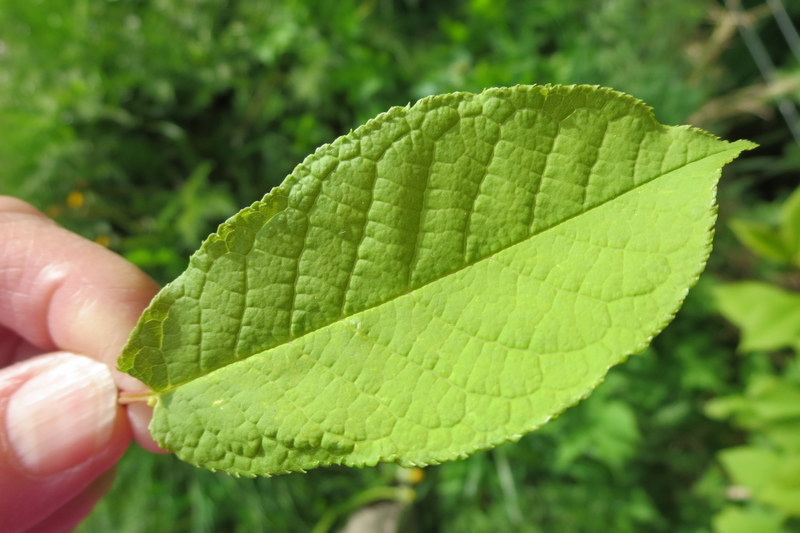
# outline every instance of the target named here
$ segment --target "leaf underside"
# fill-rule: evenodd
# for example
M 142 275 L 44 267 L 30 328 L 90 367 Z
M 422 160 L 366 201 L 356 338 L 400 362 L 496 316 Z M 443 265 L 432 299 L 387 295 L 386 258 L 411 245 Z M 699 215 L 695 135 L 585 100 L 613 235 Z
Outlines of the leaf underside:
M 190 463 L 239 475 L 268 475 L 334 464 L 361 466 L 389 460 L 406 466 L 439 463 L 521 437 L 587 395 L 612 366 L 643 347 L 668 323 L 701 271 L 710 249 L 716 183 L 722 166 L 753 145 L 743 140 L 731 144 L 689 127 L 663 127 L 643 103 L 613 90 L 587 86 L 520 86 L 430 97 L 404 108 L 394 108 L 310 155 L 279 187 L 220 226 L 193 256 L 187 270 L 158 294 L 138 323 L 120 359 L 120 368 L 143 381 L 158 397 L 150 430 L 159 444 Z

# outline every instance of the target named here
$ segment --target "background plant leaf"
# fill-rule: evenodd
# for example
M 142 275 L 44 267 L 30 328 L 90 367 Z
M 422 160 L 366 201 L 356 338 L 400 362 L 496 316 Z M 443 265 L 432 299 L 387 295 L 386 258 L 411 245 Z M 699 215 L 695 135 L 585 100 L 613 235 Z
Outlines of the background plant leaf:
M 771 510 L 767 510 L 760 508 L 748 508 L 744 509 L 730 505 L 713 518 L 713 529 L 714 533 L 751 533 L 757 531 L 761 533 L 787 533 L 790 531 L 782 526 L 783 516 L 779 513 Z
M 800 455 L 751 446 L 741 446 L 727 449 L 720 453 L 720 461 L 734 482 L 739 486 L 747 489 L 755 500 L 770 504 L 786 514 L 800 517 L 800 482 L 797 481 L 800 476 Z
M 741 334 L 740 351 L 756 350 L 773 350 L 790 347 L 800 352 L 800 295 L 785 290 L 779 287 L 764 282 L 747 281 L 720 286 L 715 289 L 714 294 L 721 313 L 729 320 L 742 330 Z
M 800 188 L 797 188 L 790 196 L 784 204 L 781 210 L 781 224 L 780 231 L 787 248 L 791 254 L 790 258 L 794 266 L 800 267 Z
M 641 102 L 612 90 L 586 86 L 520 86 L 424 98 L 413 106 L 393 109 L 309 156 L 278 188 L 222 225 L 193 257 L 186 272 L 162 290 L 142 317 L 120 359 L 120 368 L 143 380 L 158 395 L 151 431 L 160 444 L 191 463 L 244 475 L 273 474 L 330 464 L 367 465 L 389 460 L 405 465 L 437 463 L 518 438 L 585 396 L 625 355 L 642 349 L 671 318 L 702 269 L 709 250 L 715 188 L 721 166 L 754 145 L 745 141 L 727 143 L 692 128 L 660 126 Z
M 779 262 L 790 262 L 792 255 L 792 251 L 788 246 L 786 241 L 777 228 L 756 222 L 745 220 L 734 219 L 730 223 L 730 227 L 740 242 L 757 255 Z

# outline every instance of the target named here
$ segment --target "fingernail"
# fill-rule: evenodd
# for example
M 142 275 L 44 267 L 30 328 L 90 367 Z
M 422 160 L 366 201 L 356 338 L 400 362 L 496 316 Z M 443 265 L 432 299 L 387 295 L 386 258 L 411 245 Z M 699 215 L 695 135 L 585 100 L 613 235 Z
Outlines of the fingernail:
M 11 447 L 16 454 L 22 467 L 34 474 L 47 475 L 63 471 L 84 462 L 99 452 L 109 442 L 117 410 L 116 399 L 117 391 L 108 367 L 87 357 L 70 354 L 60 354 L 52 367 L 33 377 L 16 390 L 9 400 L 6 417 L 7 431 Z

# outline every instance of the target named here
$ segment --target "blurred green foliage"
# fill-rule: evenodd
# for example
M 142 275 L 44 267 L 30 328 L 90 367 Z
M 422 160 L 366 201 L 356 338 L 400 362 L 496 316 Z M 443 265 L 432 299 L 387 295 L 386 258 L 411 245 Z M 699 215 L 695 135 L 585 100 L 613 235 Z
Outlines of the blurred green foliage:
M 720 230 L 708 270 L 671 326 L 646 351 L 615 370 L 591 397 L 533 435 L 469 459 L 425 469 L 424 480 L 392 465 L 358 470 L 331 468 L 303 475 L 247 480 L 196 470 L 171 458 L 132 450 L 119 467 L 116 486 L 80 530 L 130 532 L 307 531 L 320 524 L 341 528 L 356 506 L 387 497 L 386 487 L 412 487 L 417 501 L 405 505 L 403 528 L 408 531 L 671 532 L 800 531 L 798 523 L 775 511 L 775 500 L 733 491 L 755 462 L 730 453 L 774 437 L 750 410 L 773 398 L 769 383 L 785 381 L 786 350 L 765 348 L 745 358 L 734 355 L 738 332 L 719 317 L 713 295 L 719 280 L 763 279 L 795 292 L 800 286 L 791 270 L 746 251 L 727 228 L 728 216 L 751 220 L 733 227 L 745 243 L 758 252 L 754 239 L 785 258 L 785 237 L 771 231 L 800 170 L 800 150 L 775 110 L 778 98 L 761 81 L 722 0 L 601 0 L 442 0 L 342 0 L 334 3 L 293 0 L 6 0 L 0 7 L 0 190 L 27 199 L 66 226 L 119 252 L 164 283 L 179 273 L 202 238 L 237 208 L 259 199 L 311 151 L 380 112 L 430 94 L 521 83 L 598 83 L 631 93 L 652 105 L 660 121 L 671 124 L 695 120 L 720 135 L 751 138 L 763 148 L 732 167 L 720 190 Z M 797 79 L 799 69 L 761 1 L 744 2 L 783 79 Z M 800 18 L 800 3 L 784 2 L 795 22 Z M 781 95 L 797 103 L 800 90 Z
M 777 210 L 779 224 L 775 225 L 762 224 L 745 219 L 734 219 L 731 225 L 736 236 L 753 253 L 785 269 L 790 276 L 782 279 L 774 278 L 768 281 L 748 281 L 722 284 L 715 288 L 714 296 L 721 313 L 741 330 L 739 349 L 746 357 L 762 359 L 761 370 L 748 376 L 743 391 L 715 398 L 706 404 L 706 413 L 713 418 L 725 420 L 747 432 L 746 443 L 722 450 L 718 455 L 719 461 L 731 484 L 728 489 L 729 498 L 745 502 L 741 508 L 728 506 L 714 518 L 715 533 L 737 533 L 747 523 L 766 533 L 790 531 L 786 525 L 791 519 L 800 524 L 800 345 L 800 294 L 780 286 L 781 282 L 797 286 L 797 259 L 800 255 L 800 188 L 797 188 Z
M 259 199 L 315 148 L 394 105 L 403 105 L 429 94 L 520 83 L 583 82 L 610 85 L 655 103 L 663 121 L 673 123 L 684 119 L 707 94 L 703 86 L 685 82 L 690 65 L 675 49 L 683 46 L 702 19 L 703 5 L 693 0 L 681 0 L 656 13 L 637 0 L 619 0 L 587 12 L 585 0 L 433 2 L 344 0 L 339 2 L 178 0 L 170 1 L 9 0 L 0 11 L 3 47 L 0 57 L 0 131 L 8 132 L 0 145 L 0 182 L 5 192 L 25 197 L 83 234 L 108 237 L 113 247 L 144 266 L 162 282 L 175 277 L 202 237 L 237 207 Z M 80 191 L 86 199 L 78 210 L 63 203 L 71 191 Z M 663 23 L 675 28 L 660 39 L 652 39 Z

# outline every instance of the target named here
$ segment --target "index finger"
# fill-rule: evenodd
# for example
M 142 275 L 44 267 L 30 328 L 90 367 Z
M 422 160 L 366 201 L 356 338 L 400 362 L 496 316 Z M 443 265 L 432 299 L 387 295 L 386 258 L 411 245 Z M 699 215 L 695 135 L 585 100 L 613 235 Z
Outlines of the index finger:
M 0 325 L 12 331 L 43 351 L 60 349 L 87 355 L 116 368 L 116 359 L 141 313 L 158 289 L 157 285 L 137 267 L 110 251 L 58 226 L 30 205 L 14 198 L 0 196 L 0 234 L 5 236 L 0 242 Z M 141 388 L 141 383 L 115 370 L 115 380 L 119 388 L 128 390 Z

